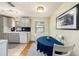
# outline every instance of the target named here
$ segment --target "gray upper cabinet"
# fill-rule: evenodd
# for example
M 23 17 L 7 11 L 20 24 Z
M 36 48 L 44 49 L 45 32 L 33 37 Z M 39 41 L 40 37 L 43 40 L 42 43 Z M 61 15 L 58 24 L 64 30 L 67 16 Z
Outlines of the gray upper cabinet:
M 4 33 L 6 32 L 10 32 L 12 27 L 12 17 L 5 16 L 1 16 L 0 18 L 2 19 L 0 24 L 2 25 L 2 27 L 1 29 L 4 31 L 0 31 Z M 2 22 L 2 20 L 3 20 L 3 21 Z M 0 27 L 1 27 L 1 26 L 0 26 Z
M 12 18 L 10 17 L 5 18 L 7 19 L 7 26 L 10 28 L 12 28 Z
M 25 17 L 22 17 L 19 23 L 21 24 L 18 24 L 22 27 L 30 27 L 30 19 Z
M 15 26 L 14 21 L 15 20 L 11 17 L 0 15 L 0 33 L 10 32 L 12 27 Z

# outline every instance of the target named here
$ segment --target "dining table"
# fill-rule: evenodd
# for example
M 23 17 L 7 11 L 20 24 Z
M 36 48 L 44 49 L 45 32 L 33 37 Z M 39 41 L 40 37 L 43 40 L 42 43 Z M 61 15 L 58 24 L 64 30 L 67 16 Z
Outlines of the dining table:
M 38 49 L 41 53 L 42 52 L 48 56 L 52 56 L 53 54 L 53 50 L 54 44 L 61 45 L 65 45 L 63 43 L 54 38 L 50 36 L 41 36 L 43 37 L 39 37 L 37 40 L 37 51 Z

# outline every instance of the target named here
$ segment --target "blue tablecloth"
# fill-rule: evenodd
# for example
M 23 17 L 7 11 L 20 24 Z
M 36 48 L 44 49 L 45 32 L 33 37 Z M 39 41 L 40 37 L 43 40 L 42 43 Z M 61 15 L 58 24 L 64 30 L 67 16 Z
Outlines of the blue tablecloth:
M 58 41 L 54 38 L 50 37 L 51 38 L 47 39 L 47 36 L 44 36 L 37 39 L 37 50 L 41 50 L 39 51 L 42 52 L 48 55 L 48 56 L 52 56 L 53 54 L 52 55 L 53 51 L 53 45 L 56 44 L 60 45 L 64 45 L 64 44 Z

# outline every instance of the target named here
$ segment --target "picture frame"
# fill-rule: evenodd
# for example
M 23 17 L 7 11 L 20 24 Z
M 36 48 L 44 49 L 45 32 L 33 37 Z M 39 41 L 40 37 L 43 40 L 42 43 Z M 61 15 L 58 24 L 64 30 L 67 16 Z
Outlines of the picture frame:
M 79 4 L 76 5 L 62 14 L 57 17 L 56 20 L 56 29 L 69 30 L 78 30 L 79 28 L 79 23 L 78 25 L 79 21 L 78 18 L 79 20 Z

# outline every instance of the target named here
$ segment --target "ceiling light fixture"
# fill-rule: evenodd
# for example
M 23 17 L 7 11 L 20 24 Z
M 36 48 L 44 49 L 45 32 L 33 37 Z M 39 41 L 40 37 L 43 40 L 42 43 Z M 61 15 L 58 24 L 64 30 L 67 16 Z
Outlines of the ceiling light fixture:
M 41 13 L 44 12 L 45 12 L 45 7 L 43 6 L 38 6 L 37 8 L 37 12 Z

